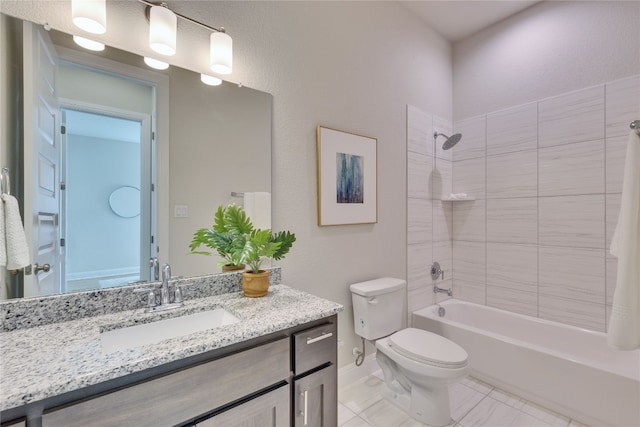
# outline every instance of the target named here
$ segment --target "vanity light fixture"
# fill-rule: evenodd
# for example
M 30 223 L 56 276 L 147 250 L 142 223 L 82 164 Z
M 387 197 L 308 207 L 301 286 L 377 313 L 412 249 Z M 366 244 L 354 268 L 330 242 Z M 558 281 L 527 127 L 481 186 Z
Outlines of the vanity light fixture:
M 159 5 L 150 6 L 149 17 L 149 45 L 154 51 L 162 55 L 171 56 L 176 53 L 177 23 L 177 15 L 167 8 L 166 2 Z
M 150 67 L 159 70 L 164 70 L 168 69 L 169 65 L 167 62 L 162 61 L 152 58 L 144 56 L 144 62 Z
M 159 3 L 146 0 L 137 0 L 146 5 L 145 14 L 150 24 L 150 47 L 155 51 L 164 55 L 174 55 L 176 50 L 177 17 L 211 31 L 210 40 L 210 54 L 209 65 L 212 71 L 218 74 L 230 74 L 232 71 L 232 39 L 225 31 L 224 27 L 216 28 L 207 25 L 178 13 L 171 10 L 165 2 Z
M 212 86 L 218 86 L 222 83 L 221 79 L 214 76 L 209 75 L 205 74 L 201 74 L 201 81 L 205 84 Z
M 106 31 L 106 0 L 72 0 L 72 20 L 75 25 L 85 31 L 95 34 L 104 34 Z
M 105 49 L 105 45 L 103 43 L 99 42 L 83 37 L 75 35 L 73 37 L 73 41 L 80 46 L 86 49 L 93 51 L 102 51 Z

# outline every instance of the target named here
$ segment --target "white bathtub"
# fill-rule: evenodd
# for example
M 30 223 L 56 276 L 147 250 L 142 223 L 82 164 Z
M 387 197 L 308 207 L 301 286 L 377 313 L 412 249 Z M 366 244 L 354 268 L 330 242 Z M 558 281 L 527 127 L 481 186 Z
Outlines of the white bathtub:
M 438 317 L 438 306 L 431 306 L 412 313 L 413 326 L 443 335 L 462 346 L 469 354 L 471 375 L 492 385 L 518 395 L 590 426 L 640 427 L 640 350 L 630 351 L 617 351 L 607 346 L 605 334 L 591 331 L 458 300 L 451 299 L 439 304 L 447 310 L 444 317 Z

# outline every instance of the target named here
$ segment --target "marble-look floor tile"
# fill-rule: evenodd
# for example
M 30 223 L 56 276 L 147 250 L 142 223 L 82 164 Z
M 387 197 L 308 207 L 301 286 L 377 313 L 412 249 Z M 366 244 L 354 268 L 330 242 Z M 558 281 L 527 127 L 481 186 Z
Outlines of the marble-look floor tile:
M 490 397 L 543 421 L 554 427 L 567 427 L 570 421 L 568 417 L 563 416 L 540 406 L 527 401 L 517 396 L 495 388 L 489 395 Z
M 460 421 L 460 425 L 466 427 L 486 427 L 490 426 L 495 427 L 549 427 L 551 425 L 528 414 L 490 397 L 486 397 L 476 406 Z
M 481 392 L 477 391 L 461 383 L 456 383 L 449 386 L 450 408 L 452 419 L 458 422 L 474 408 L 486 395 Z
M 341 403 L 338 403 L 338 425 L 340 426 L 344 424 L 348 421 L 357 416 L 355 412 L 351 411 L 351 410 Z
M 490 156 L 519 151 L 537 149 L 537 103 L 533 103 L 521 105 L 487 115 L 487 155 Z
M 359 414 L 366 409 L 381 400 L 382 396 L 381 392 L 384 386 L 384 382 L 374 376 L 369 376 L 349 385 L 345 386 L 339 390 L 339 402 L 355 413 Z
M 340 427 L 371 427 L 371 424 L 370 424 L 363 419 L 358 416 L 356 416 L 343 424 L 339 424 Z
M 467 376 L 460 381 L 460 384 L 464 385 L 484 395 L 489 394 L 494 388 L 494 387 L 476 378 L 471 376 Z
M 411 417 L 405 412 L 384 398 L 365 410 L 360 415 L 366 422 L 375 427 L 386 427 L 393 426 L 404 427 L 423 426 L 424 424 L 420 423 Z

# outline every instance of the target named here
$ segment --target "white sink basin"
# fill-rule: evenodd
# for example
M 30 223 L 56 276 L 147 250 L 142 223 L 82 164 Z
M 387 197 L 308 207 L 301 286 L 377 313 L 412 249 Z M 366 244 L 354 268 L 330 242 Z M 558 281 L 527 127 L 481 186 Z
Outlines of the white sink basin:
M 165 340 L 236 323 L 241 321 L 223 308 L 218 308 L 211 310 L 152 322 L 108 331 L 101 333 L 102 348 L 105 353 L 109 353 L 159 342 Z

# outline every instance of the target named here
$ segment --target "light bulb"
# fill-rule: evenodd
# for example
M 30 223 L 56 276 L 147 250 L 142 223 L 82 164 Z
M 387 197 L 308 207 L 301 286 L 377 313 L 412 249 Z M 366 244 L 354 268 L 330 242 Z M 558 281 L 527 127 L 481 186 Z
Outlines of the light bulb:
M 149 67 L 160 70 L 166 70 L 169 66 L 169 64 L 163 61 L 157 60 L 153 58 L 148 57 L 144 57 L 144 61 Z
M 205 84 L 212 86 L 217 86 L 221 84 L 222 82 L 223 81 L 219 78 L 210 75 L 202 74 L 201 75 L 201 81 Z
M 74 35 L 73 38 L 74 42 L 80 46 L 86 49 L 94 51 L 102 51 L 105 49 L 105 45 L 102 43 L 82 37 Z

